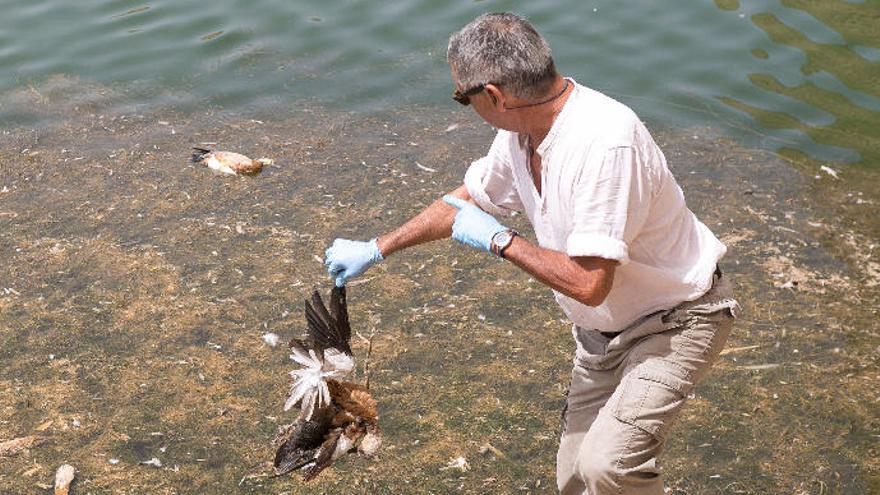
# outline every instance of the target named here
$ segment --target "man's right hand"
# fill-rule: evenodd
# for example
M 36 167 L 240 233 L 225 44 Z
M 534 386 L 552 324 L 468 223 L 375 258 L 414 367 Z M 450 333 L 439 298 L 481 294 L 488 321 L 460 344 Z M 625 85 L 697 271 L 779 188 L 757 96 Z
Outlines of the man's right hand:
M 325 264 L 331 277 L 335 278 L 335 286 L 340 287 L 345 285 L 346 281 L 360 275 L 375 263 L 384 259 L 379 249 L 375 238 L 367 242 L 337 238 L 325 252 Z

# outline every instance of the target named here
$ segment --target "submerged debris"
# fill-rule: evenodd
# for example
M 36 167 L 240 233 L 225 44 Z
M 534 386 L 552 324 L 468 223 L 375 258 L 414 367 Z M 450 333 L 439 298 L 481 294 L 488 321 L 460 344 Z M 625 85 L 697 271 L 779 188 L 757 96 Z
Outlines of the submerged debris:
M 144 465 L 148 465 L 153 466 L 158 468 L 162 467 L 162 463 L 158 458 L 154 457 L 149 460 L 140 462 L 139 464 Z
M 761 347 L 761 345 L 750 345 L 746 346 L 742 346 L 738 347 L 727 348 L 721 351 L 719 355 L 722 356 L 735 353 L 752 350 L 757 349 Z
M 790 280 L 783 283 L 777 285 L 776 287 L 780 289 L 786 289 L 793 290 L 797 288 L 799 283 L 798 281 L 794 280 Z
M 75 474 L 75 468 L 67 463 L 58 468 L 55 475 L 54 494 L 57 495 L 68 495 L 72 481 L 74 480 Z
M 820 168 L 821 170 L 835 179 L 839 179 L 838 172 L 838 171 L 827 166 L 823 165 Z
M 275 347 L 278 343 L 280 338 L 276 333 L 268 332 L 262 335 L 262 339 L 265 343 L 271 347 Z
M 506 458 L 505 454 L 499 449 L 488 442 L 480 447 L 480 454 L 487 455 L 491 454 L 499 458 Z
M 450 459 L 446 466 L 439 469 L 444 470 L 448 470 L 453 469 L 458 470 L 464 472 L 469 470 L 470 466 L 466 458 L 462 456 L 458 456 Z
M 415 165 L 420 169 L 424 171 L 432 173 L 437 172 L 437 170 L 423 165 L 418 162 L 415 162 Z
M 760 371 L 772 369 L 779 367 L 781 365 L 778 363 L 764 363 L 766 364 L 746 365 L 737 367 L 742 370 L 755 371 Z
M 32 447 L 37 446 L 45 442 L 45 438 L 35 435 L 31 435 L 2 442 L 0 442 L 0 457 L 14 455 L 22 451 Z

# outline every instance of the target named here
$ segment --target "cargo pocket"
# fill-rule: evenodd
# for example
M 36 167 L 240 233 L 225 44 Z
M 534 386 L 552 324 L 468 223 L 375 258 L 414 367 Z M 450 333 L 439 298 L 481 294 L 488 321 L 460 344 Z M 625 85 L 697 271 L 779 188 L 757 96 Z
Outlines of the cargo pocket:
M 666 439 L 666 435 L 671 425 L 677 417 L 685 401 L 687 383 L 672 374 L 648 367 L 643 365 L 629 373 L 619 388 L 619 394 L 612 406 L 612 413 L 618 420 L 637 427 L 649 433 L 662 441 Z

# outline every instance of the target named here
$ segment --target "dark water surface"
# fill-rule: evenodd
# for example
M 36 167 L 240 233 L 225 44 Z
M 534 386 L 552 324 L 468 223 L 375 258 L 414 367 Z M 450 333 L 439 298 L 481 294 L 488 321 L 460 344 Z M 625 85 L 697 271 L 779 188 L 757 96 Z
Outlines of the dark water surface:
M 281 411 L 293 365 L 283 347 L 268 347 L 261 336 L 274 331 L 283 341 L 303 331 L 302 300 L 313 286 L 330 287 L 319 258 L 333 237 L 367 238 L 398 224 L 460 182 L 466 165 L 483 153 L 493 131 L 448 100 L 450 84 L 443 59 L 446 36 L 482 11 L 513 9 L 527 14 L 550 39 L 563 71 L 626 102 L 648 120 L 694 210 L 731 249 L 723 263 L 746 309 L 716 370 L 690 401 L 662 460 L 675 494 L 880 494 L 880 386 L 878 161 L 878 2 L 627 2 L 322 2 L 36 1 L 8 0 L 0 23 L 0 386 L 0 441 L 36 434 L 46 442 L 0 461 L 0 494 L 46 494 L 57 466 L 68 461 L 78 468 L 76 494 L 304 493 L 554 493 L 554 453 L 574 342 L 548 290 L 508 264 L 445 241 L 395 255 L 348 289 L 353 325 L 364 337 L 374 333 L 371 380 L 387 442 L 379 460 L 345 459 L 308 487 L 295 478 L 240 480 L 251 467 L 271 458 L 270 438 L 292 415 Z M 276 160 L 257 177 L 222 177 L 187 162 L 190 147 L 203 143 Z M 363 358 L 367 341 L 357 337 L 354 353 Z M 531 236 L 521 217 L 505 220 Z M 459 456 L 468 460 L 468 470 L 449 466 Z M 156 457 L 162 467 L 140 464 Z
M 817 160 L 843 161 L 880 169 L 880 1 L 855 2 L 786 0 L 692 2 L 686 5 L 664 2 L 561 1 L 528 3 L 508 1 L 410 2 L 283 0 L 188 2 L 168 0 L 89 0 L 62 2 L 55 0 L 7 0 L 0 26 L 0 121 L 36 124 L 39 120 L 28 99 L 63 90 L 67 103 L 94 99 L 95 87 L 102 88 L 101 104 L 129 112 L 169 105 L 185 110 L 206 104 L 244 112 L 317 98 L 322 104 L 361 113 L 387 109 L 403 102 L 447 107 L 450 83 L 444 60 L 447 35 L 483 11 L 513 10 L 527 15 L 550 40 L 561 71 L 628 103 L 653 124 L 674 126 L 713 125 L 757 145 L 796 152 Z

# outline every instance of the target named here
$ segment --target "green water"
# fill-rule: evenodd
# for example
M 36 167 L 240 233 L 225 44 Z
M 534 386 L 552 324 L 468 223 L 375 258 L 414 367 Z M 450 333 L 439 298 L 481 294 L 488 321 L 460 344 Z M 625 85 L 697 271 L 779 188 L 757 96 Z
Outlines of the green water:
M 237 111 L 256 111 L 312 101 L 364 114 L 412 104 L 448 109 L 450 84 L 444 58 L 447 35 L 483 11 L 512 10 L 527 15 L 550 40 L 560 70 L 631 105 L 654 126 L 713 126 L 752 145 L 797 153 L 817 160 L 859 163 L 877 169 L 880 141 L 880 1 L 855 2 L 787 0 L 692 2 L 687 3 L 588 1 L 518 2 L 509 1 L 411 2 L 283 0 L 188 2 L 168 0 L 85 0 L 74 2 L 51 0 L 7 0 L 0 29 L 0 122 L 41 126 L 48 117 L 34 112 L 34 103 L 52 92 L 65 96 L 52 105 L 92 105 L 103 111 L 130 112 L 164 108 L 192 111 L 205 106 Z

